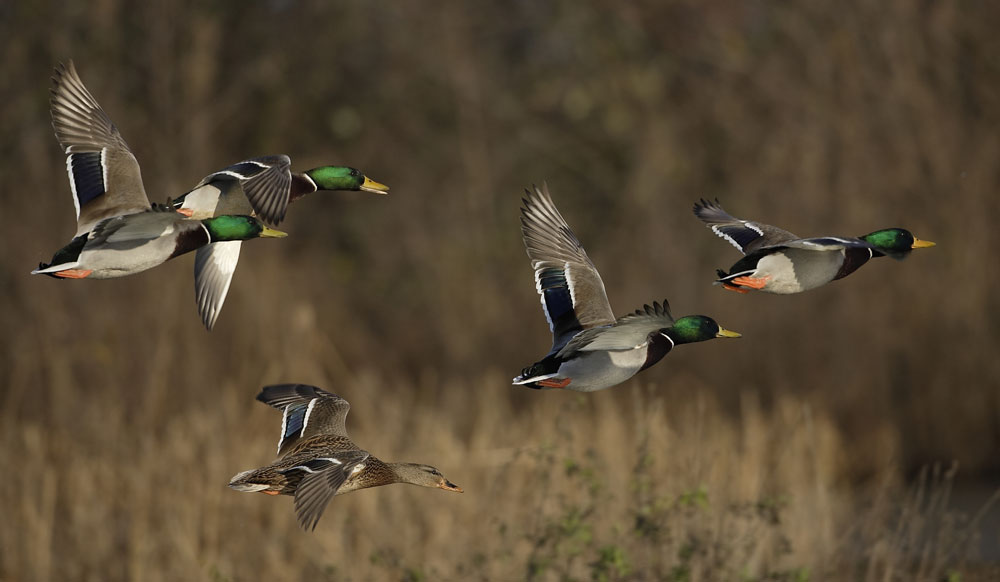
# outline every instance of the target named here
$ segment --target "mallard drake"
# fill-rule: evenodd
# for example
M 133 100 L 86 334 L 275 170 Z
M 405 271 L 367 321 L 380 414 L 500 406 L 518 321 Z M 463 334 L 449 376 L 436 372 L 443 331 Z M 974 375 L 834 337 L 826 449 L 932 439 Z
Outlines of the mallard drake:
M 255 218 L 248 216 L 221 216 L 206 220 L 191 220 L 167 206 L 150 206 L 142 181 L 138 163 L 115 126 L 83 84 L 71 61 L 56 68 L 51 101 L 51 112 L 56 136 L 67 156 L 67 167 L 78 223 L 76 234 L 68 245 L 56 252 L 49 264 L 42 263 L 32 274 L 45 274 L 60 278 L 114 278 L 134 274 L 156 266 L 170 259 L 215 241 L 244 240 L 257 237 L 282 237 L 285 233 L 268 228 Z
M 347 400 L 313 386 L 298 384 L 284 384 L 264 387 L 256 399 L 284 412 L 276 462 L 261 468 L 240 472 L 231 479 L 229 487 L 242 492 L 260 492 L 271 495 L 293 495 L 299 524 L 305 529 L 313 530 L 332 496 L 361 489 L 396 483 L 406 483 L 461 493 L 463 489 L 447 480 L 435 467 L 421 464 L 383 462 L 353 443 L 347 434 L 345 422 L 350 406 Z
M 354 168 L 342 166 L 321 166 L 302 173 L 291 173 L 290 168 L 290 158 L 284 154 L 254 158 L 240 162 L 207 176 L 189 192 L 174 200 L 174 207 L 181 213 L 193 218 L 204 218 L 226 214 L 256 214 L 267 223 L 277 225 L 284 219 L 288 204 L 316 191 L 362 191 L 378 194 L 388 194 L 389 187 L 373 180 Z
M 932 247 L 936 243 L 916 239 L 908 230 L 900 228 L 882 229 L 856 238 L 831 236 L 803 239 L 787 231 L 767 224 L 735 218 L 724 211 L 718 201 L 710 202 L 703 199 L 694 205 L 693 213 L 718 236 L 728 241 L 745 255 L 726 272 L 719 269 L 717 284 L 723 284 L 724 288 L 742 293 L 757 290 L 777 294 L 792 294 L 812 289 L 851 274 L 873 257 L 890 256 L 900 261 L 914 249 Z
M 66 246 L 56 252 L 50 263 L 41 263 L 31 274 L 44 274 L 59 278 L 82 278 L 103 279 L 123 277 L 141 272 L 157 266 L 173 258 L 218 241 L 240 241 L 260 237 L 285 237 L 285 233 L 267 227 L 254 217 L 226 215 L 199 221 L 189 219 L 167 207 L 158 206 L 144 212 L 114 217 L 98 223 L 91 231 L 76 237 Z
M 380 194 L 388 194 L 388 187 L 372 180 L 354 168 L 335 166 L 325 166 L 294 174 L 290 172 L 290 158 L 284 154 L 246 160 L 206 176 L 195 188 L 173 201 L 174 208 L 180 213 L 195 219 L 202 219 L 227 214 L 256 215 L 273 224 L 279 223 L 284 217 L 288 203 L 318 190 L 360 190 Z M 213 243 L 197 250 L 195 263 L 196 299 L 204 325 L 210 330 L 214 327 L 228 292 L 241 250 L 241 241 Z
M 676 345 L 718 338 L 740 338 L 739 333 L 723 329 L 710 316 L 694 315 L 673 320 L 667 302 L 653 304 L 617 319 L 613 315 L 601 277 L 580 243 L 552 201 L 545 185 L 542 189 L 534 188 L 534 193 L 527 191 L 521 211 L 521 226 L 524 243 L 534 271 L 536 287 L 553 337 L 552 347 L 547 357 L 523 370 L 512 382 L 532 388 L 560 388 L 588 392 L 613 387 L 658 362 Z

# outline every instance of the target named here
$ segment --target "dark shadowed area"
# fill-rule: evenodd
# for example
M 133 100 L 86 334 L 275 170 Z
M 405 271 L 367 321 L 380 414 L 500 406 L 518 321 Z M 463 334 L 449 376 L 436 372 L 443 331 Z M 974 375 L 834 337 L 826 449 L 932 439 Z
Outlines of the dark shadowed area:
M 0 445 L 0 580 L 671 580 L 676 581 L 987 580 L 1000 578 L 1000 514 L 988 502 L 1000 485 L 1000 228 L 1000 3 L 965 1 L 848 0 L 835 3 L 652 1 L 461 2 L 173 1 L 71 3 L 17 0 L 0 3 L 1 196 L 6 219 L 0 246 Z M 391 187 L 390 196 L 321 192 L 289 208 L 285 239 L 248 241 L 217 328 L 206 333 L 195 311 L 190 255 L 138 276 L 112 281 L 59 281 L 27 273 L 70 239 L 76 226 L 64 159 L 51 130 L 47 97 L 54 65 L 69 58 L 138 157 L 151 201 L 180 196 L 205 175 L 244 158 L 285 152 L 299 171 L 326 164 L 351 165 Z M 744 338 L 679 347 L 659 364 L 617 388 L 599 393 L 539 392 L 510 386 L 510 378 L 545 354 L 551 343 L 520 236 L 518 211 L 524 187 L 543 182 L 600 270 L 617 315 L 667 297 L 675 316 L 706 313 Z M 225 486 L 232 474 L 272 461 L 282 417 L 253 399 L 263 384 L 314 383 L 351 401 L 348 429 L 355 441 L 382 459 L 431 463 L 466 491 L 461 495 L 398 485 L 336 497 L 312 534 L 297 529 L 291 499 L 235 492 Z M 856 235 L 898 225 L 939 244 L 900 262 L 878 258 L 843 280 L 797 296 L 737 295 L 710 283 L 740 255 L 692 216 L 692 203 L 716 196 L 733 215 L 775 224 L 803 236 Z

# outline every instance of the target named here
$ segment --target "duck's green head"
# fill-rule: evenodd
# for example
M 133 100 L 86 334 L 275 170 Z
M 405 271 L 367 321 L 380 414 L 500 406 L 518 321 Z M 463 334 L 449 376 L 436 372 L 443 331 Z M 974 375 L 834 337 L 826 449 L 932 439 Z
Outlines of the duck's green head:
M 387 194 L 390 188 L 369 178 L 355 168 L 339 166 L 323 166 L 309 170 L 305 173 L 315 184 L 318 190 L 343 190 L 364 191 L 379 194 Z
M 716 338 L 736 338 L 741 337 L 740 333 L 724 329 L 710 317 L 699 315 L 681 317 L 675 321 L 673 326 L 663 332 L 676 344 L 690 343 L 704 341 Z
M 243 215 L 224 215 L 201 220 L 211 235 L 211 242 L 246 240 L 259 237 L 278 238 L 288 236 L 284 232 L 269 228 L 256 218 Z
M 884 254 L 897 257 L 904 256 L 913 249 L 930 247 L 935 246 L 934 242 L 920 240 L 915 238 L 911 232 L 905 229 L 899 228 L 890 228 L 876 231 L 861 237 L 862 239 L 871 244 Z

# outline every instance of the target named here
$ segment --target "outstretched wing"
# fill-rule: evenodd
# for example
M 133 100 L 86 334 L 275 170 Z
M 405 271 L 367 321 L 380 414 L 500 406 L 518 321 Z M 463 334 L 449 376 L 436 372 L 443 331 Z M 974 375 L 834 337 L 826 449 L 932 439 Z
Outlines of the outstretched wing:
M 142 181 L 138 162 L 113 123 L 83 84 L 72 61 L 56 68 L 50 102 L 52 122 L 55 134 L 67 157 L 67 168 L 78 221 L 77 236 L 89 232 L 100 221 L 111 217 L 142 212 L 151 208 Z
M 242 241 L 223 241 L 209 244 L 197 249 L 194 270 L 196 300 L 199 313 L 206 328 L 212 330 L 226 298 L 239 257 Z
M 712 202 L 702 199 L 694 205 L 693 213 L 701 220 L 718 236 L 726 240 L 743 253 L 747 254 L 763 247 L 770 246 L 798 239 L 796 235 L 782 229 L 762 223 L 735 218 L 727 213 L 717 201 Z
M 536 288 L 541 297 L 543 310 L 553 335 L 553 351 L 558 350 L 572 337 L 581 330 L 614 323 L 614 318 L 601 277 L 580 243 L 552 201 L 545 184 L 541 190 L 535 187 L 533 193 L 527 191 L 523 203 L 521 220 L 523 240 L 535 274 Z
M 314 529 L 330 500 L 347 479 L 355 472 L 363 469 L 365 460 L 370 456 L 367 452 L 359 450 L 352 450 L 337 453 L 336 456 L 316 458 L 281 472 L 302 471 L 307 473 L 299 483 L 295 493 L 295 507 L 299 523 L 302 528 L 310 531 Z
M 300 439 L 317 435 L 327 435 L 348 438 L 345 422 L 351 405 L 343 398 L 310 385 L 298 384 L 284 384 L 264 387 L 256 399 L 283 411 L 282 429 L 277 454 L 282 457 Z
M 266 222 L 276 224 L 283 219 L 288 204 L 292 179 L 290 169 L 290 159 L 285 154 L 255 158 L 242 161 L 206 176 L 190 191 L 174 201 L 174 206 L 180 210 L 187 210 L 191 217 L 200 219 L 229 214 L 247 215 L 255 213 Z
M 618 319 L 613 325 L 587 330 L 574 337 L 564 348 L 564 352 L 581 351 L 630 350 L 650 342 L 651 335 L 659 331 L 673 326 L 674 320 L 670 314 L 668 301 L 664 300 L 662 304 L 655 302 Z

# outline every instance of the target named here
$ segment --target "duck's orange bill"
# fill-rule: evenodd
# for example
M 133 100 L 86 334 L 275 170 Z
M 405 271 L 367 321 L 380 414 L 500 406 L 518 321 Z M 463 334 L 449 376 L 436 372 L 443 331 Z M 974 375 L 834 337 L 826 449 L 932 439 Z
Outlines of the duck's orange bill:
M 914 239 L 914 241 L 911 247 L 912 249 L 923 248 L 927 248 L 931 247 L 936 246 L 936 243 L 929 241 L 922 240 L 918 239 Z

